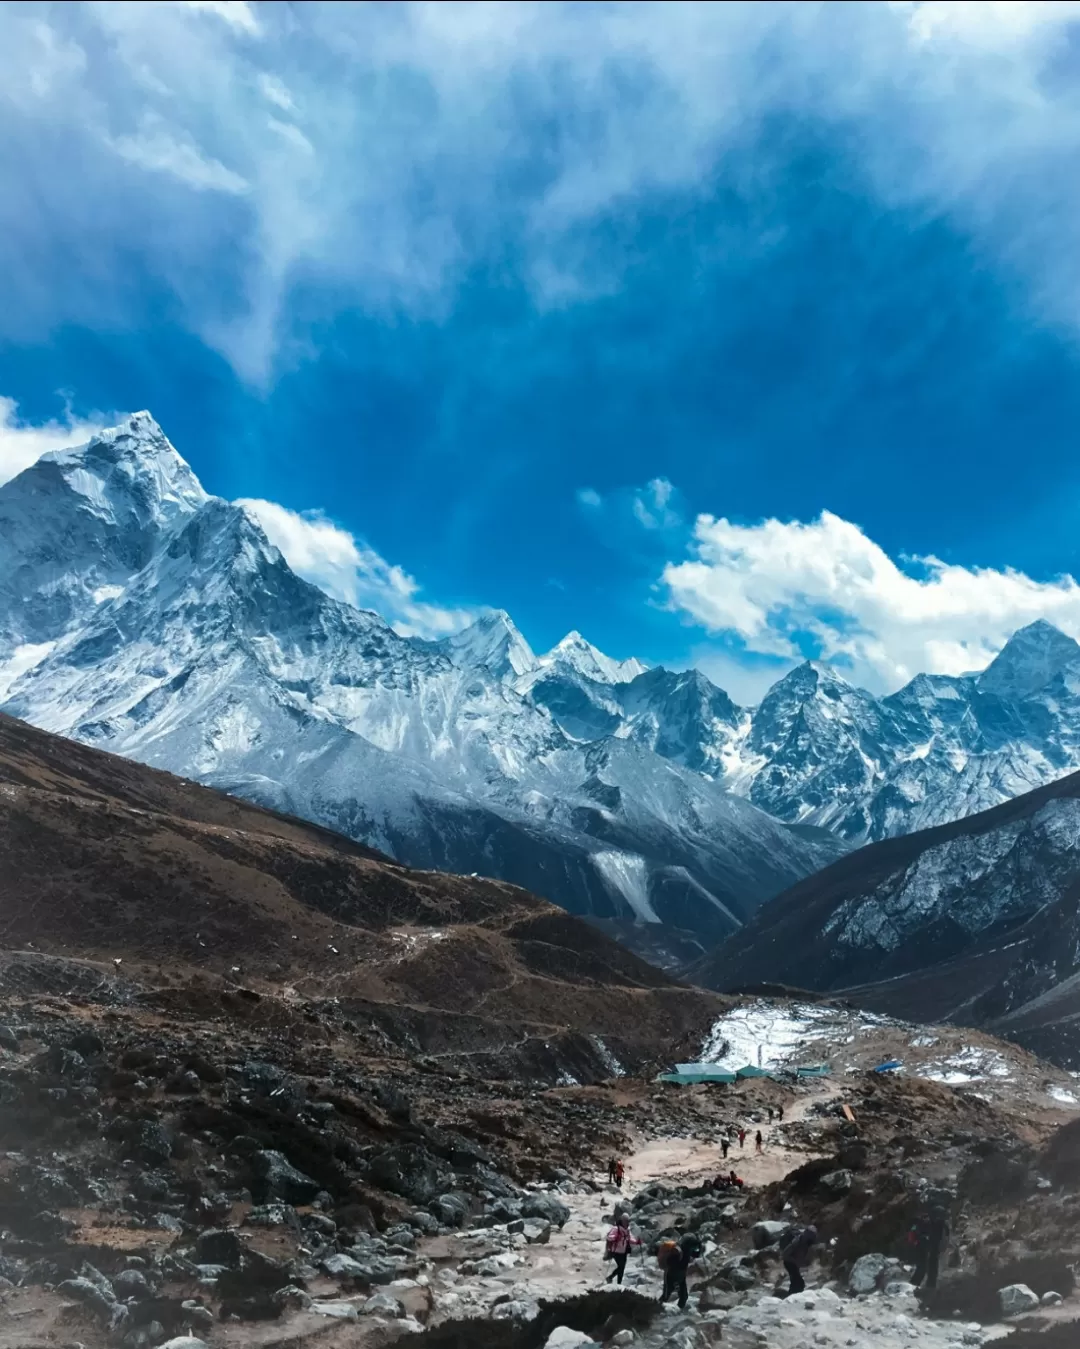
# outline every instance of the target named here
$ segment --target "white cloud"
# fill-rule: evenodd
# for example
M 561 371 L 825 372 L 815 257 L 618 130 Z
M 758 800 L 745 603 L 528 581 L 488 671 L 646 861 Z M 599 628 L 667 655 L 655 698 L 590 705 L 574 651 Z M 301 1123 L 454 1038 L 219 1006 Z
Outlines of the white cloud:
M 242 499 L 235 503 L 249 510 L 295 572 L 335 597 L 358 607 L 373 608 L 402 635 L 436 638 L 461 629 L 477 617 L 476 611 L 444 608 L 419 599 L 420 584 L 401 568 L 386 561 L 378 553 L 317 511 L 298 513 L 276 503 L 258 499 Z
M 655 478 L 634 494 L 632 508 L 635 517 L 642 526 L 651 530 L 665 529 L 678 527 L 682 522 L 681 517 L 672 504 L 674 489 L 670 481 L 663 478 Z
M 603 505 L 603 498 L 597 490 L 591 487 L 582 487 L 576 491 L 575 496 L 579 505 L 588 510 L 597 510 Z
M 285 302 L 295 278 L 319 279 L 329 306 L 441 315 L 478 259 L 516 257 L 538 305 L 565 305 L 615 290 L 634 249 L 589 250 L 581 226 L 612 210 L 633 211 L 650 192 L 711 190 L 717 161 L 777 116 L 834 129 L 883 209 L 900 206 L 948 221 L 973 237 L 977 257 L 1020 281 L 1036 314 L 1075 327 L 1080 310 L 1080 258 L 1071 236 L 1080 205 L 1080 88 L 1069 67 L 1078 4 L 657 4 L 501 3 L 261 6 L 213 1 L 168 5 L 0 6 L 0 96 L 27 120 L 5 124 L 10 198 L 10 217 L 86 256 L 85 276 L 101 280 L 39 298 L 49 322 L 84 321 L 126 301 L 102 257 L 102 235 L 123 261 L 132 253 L 176 294 L 191 327 L 253 380 L 266 378 L 288 319 Z M 196 189 L 182 219 L 161 220 L 152 184 L 124 176 L 136 169 L 170 175 Z M 0 238 L 11 232 L 0 202 Z M 221 258 L 234 268 L 220 285 Z M 267 119 L 267 104 L 291 117 Z
M 247 192 L 250 186 L 246 180 L 215 159 L 206 155 L 192 139 L 175 134 L 148 118 L 136 134 L 117 137 L 110 142 L 113 149 L 125 160 L 147 170 L 169 174 L 195 189 L 240 194 Z
M 43 453 L 85 443 L 104 427 L 115 424 L 117 418 L 101 419 L 81 419 L 72 417 L 69 410 L 62 418 L 39 424 L 33 424 L 19 418 L 17 401 L 0 395 L 0 485 L 34 463 Z
M 1039 582 L 1018 571 L 951 565 L 931 556 L 894 561 L 856 525 L 827 512 L 808 524 L 771 519 L 748 527 L 702 514 L 695 523 L 693 557 L 667 565 L 662 576 L 671 606 L 710 631 L 737 636 L 748 651 L 778 658 L 797 659 L 808 649 L 848 670 L 853 678 L 874 691 L 891 691 L 919 672 L 957 674 L 984 667 L 1017 628 L 1042 617 L 1080 640 L 1080 585 L 1070 576 Z
M 282 81 L 268 72 L 262 71 L 257 78 L 257 84 L 266 99 L 281 110 L 287 112 L 292 112 L 295 108 L 294 101 L 288 89 Z
M 251 5 L 243 0 L 181 0 L 187 8 L 208 13 L 220 18 L 232 27 L 252 35 L 257 35 L 261 30 Z

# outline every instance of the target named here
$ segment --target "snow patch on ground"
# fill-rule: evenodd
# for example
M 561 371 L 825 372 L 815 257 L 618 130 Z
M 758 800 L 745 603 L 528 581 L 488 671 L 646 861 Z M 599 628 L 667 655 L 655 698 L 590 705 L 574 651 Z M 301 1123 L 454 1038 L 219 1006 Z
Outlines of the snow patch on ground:
M 988 1077 L 1007 1078 L 1011 1077 L 1011 1069 L 1003 1055 L 996 1051 L 969 1046 L 946 1058 L 920 1066 L 916 1075 L 948 1085 L 958 1085 L 982 1080 Z
M 1067 1089 L 1052 1084 L 1047 1090 L 1047 1095 L 1056 1102 L 1066 1105 L 1076 1105 L 1080 1102 L 1075 1094 Z
M 834 1007 L 811 1004 L 781 1004 L 759 1001 L 728 1012 L 714 1023 L 700 1055 L 702 1062 L 714 1062 L 733 1071 L 748 1064 L 765 1068 L 779 1068 L 813 1061 L 813 1043 L 824 1040 L 851 1039 L 860 1032 L 890 1023 L 888 1019 L 868 1012 L 848 1013 Z

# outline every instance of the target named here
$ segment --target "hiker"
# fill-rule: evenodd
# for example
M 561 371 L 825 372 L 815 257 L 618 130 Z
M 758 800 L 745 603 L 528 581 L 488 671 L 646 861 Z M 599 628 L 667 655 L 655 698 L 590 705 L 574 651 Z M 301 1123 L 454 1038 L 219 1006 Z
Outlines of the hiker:
M 609 1183 L 615 1183 L 617 1163 L 615 1157 L 610 1157 L 608 1164 L 608 1179 Z
M 609 1231 L 606 1238 L 605 1259 L 614 1259 L 614 1267 L 604 1282 L 615 1280 L 617 1284 L 622 1285 L 628 1256 L 632 1247 L 643 1245 L 641 1239 L 633 1235 L 630 1230 L 630 1215 L 623 1211 L 618 1217 L 616 1224 Z
M 771 1126 L 774 1119 L 774 1110 L 772 1107 L 768 1107 L 768 1121 Z
M 738 1129 L 738 1135 L 740 1148 L 744 1147 L 747 1131 L 743 1128 Z
M 789 1278 L 788 1296 L 804 1291 L 806 1285 L 801 1270 L 809 1262 L 810 1253 L 818 1238 L 817 1230 L 812 1224 L 806 1227 L 794 1229 L 789 1239 L 781 1248 L 781 1258 Z
M 624 1165 L 621 1159 L 616 1161 L 614 1171 L 614 1180 L 617 1187 L 621 1190 L 624 1177 Z
M 732 1169 L 729 1174 L 728 1182 L 731 1187 L 740 1189 L 744 1188 L 744 1182 L 742 1178 L 737 1176 L 736 1172 Z
M 915 1249 L 915 1259 L 911 1282 L 918 1288 L 925 1278 L 928 1290 L 936 1288 L 942 1247 L 946 1244 L 948 1232 L 947 1215 L 943 1207 L 936 1205 L 931 1209 L 926 1209 L 918 1217 L 909 1234 L 908 1241 Z
M 728 1157 L 729 1147 L 729 1143 L 727 1139 L 722 1139 L 721 1144 L 722 1156 L 724 1160 Z
M 784 1114 L 784 1108 L 782 1104 L 777 1110 L 778 1122 L 783 1122 Z
M 678 1303 L 680 1310 L 685 1308 L 688 1298 L 686 1278 L 689 1267 L 702 1253 L 701 1241 L 693 1234 L 686 1234 L 679 1244 L 672 1242 L 663 1242 L 658 1250 L 658 1259 L 662 1259 L 662 1266 L 664 1273 L 664 1284 L 660 1302 L 665 1304 L 673 1293 L 678 1293 Z
M 759 1128 L 756 1133 L 755 1142 L 756 1152 L 760 1154 L 763 1150 L 763 1136 L 761 1131 Z

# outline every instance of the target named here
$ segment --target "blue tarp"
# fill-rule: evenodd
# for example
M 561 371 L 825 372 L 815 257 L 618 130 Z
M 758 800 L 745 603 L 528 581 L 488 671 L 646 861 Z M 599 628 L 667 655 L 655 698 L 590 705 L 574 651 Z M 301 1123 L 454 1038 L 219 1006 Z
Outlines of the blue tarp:
M 893 1071 L 902 1067 L 902 1062 L 898 1060 L 890 1060 L 879 1065 L 870 1071 L 878 1073 Z
M 735 1082 L 736 1077 L 734 1073 L 715 1064 L 703 1063 L 699 1064 L 677 1064 L 674 1072 L 660 1075 L 659 1080 L 684 1084 L 707 1082 L 729 1084 Z

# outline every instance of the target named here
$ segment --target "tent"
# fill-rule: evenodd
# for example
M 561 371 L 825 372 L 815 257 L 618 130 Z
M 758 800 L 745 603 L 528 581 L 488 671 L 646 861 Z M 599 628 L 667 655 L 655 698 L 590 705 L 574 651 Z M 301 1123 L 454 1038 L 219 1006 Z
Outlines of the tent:
M 770 1072 L 762 1068 L 747 1064 L 736 1071 L 736 1077 L 740 1079 L 761 1078 L 773 1076 Z
M 823 1064 L 800 1066 L 795 1069 L 796 1074 L 801 1077 L 824 1077 L 830 1075 L 830 1069 L 828 1064 Z
M 704 1063 L 677 1064 L 674 1072 L 660 1075 L 658 1080 L 683 1084 L 690 1084 L 703 1082 L 727 1084 L 735 1083 L 736 1074 L 715 1064 Z

